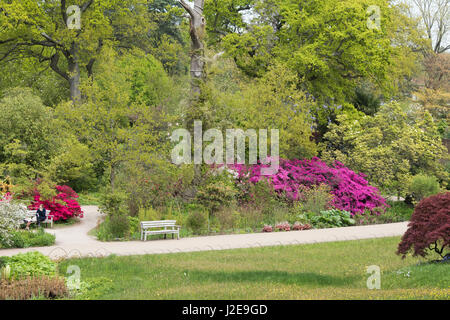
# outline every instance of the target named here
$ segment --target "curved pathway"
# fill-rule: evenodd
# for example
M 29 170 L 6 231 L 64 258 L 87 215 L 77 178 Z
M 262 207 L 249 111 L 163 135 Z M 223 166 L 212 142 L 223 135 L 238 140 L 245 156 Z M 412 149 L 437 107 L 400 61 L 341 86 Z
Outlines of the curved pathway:
M 9 256 L 19 253 L 34 251 L 38 251 L 54 259 L 71 257 L 106 256 L 111 254 L 120 255 L 135 255 L 201 251 L 259 247 L 341 241 L 400 236 L 406 231 L 408 222 L 379 225 L 359 226 L 340 228 L 268 233 L 243 234 L 239 235 L 224 235 L 200 237 L 161 240 L 117 242 L 100 242 L 88 234 L 103 218 L 96 206 L 83 206 L 84 216 L 80 223 L 71 226 L 46 230 L 56 236 L 55 246 L 21 249 L 0 249 L 0 256 Z

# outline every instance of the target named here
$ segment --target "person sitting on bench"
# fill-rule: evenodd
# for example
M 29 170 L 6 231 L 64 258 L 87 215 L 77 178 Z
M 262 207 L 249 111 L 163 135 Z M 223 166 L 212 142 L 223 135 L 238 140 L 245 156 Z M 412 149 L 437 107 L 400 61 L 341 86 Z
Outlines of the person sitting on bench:
M 36 222 L 37 226 L 40 226 L 40 223 L 46 220 L 46 209 L 42 206 L 44 205 L 40 204 L 39 208 L 36 212 Z M 27 220 L 27 224 L 26 229 L 29 230 L 29 227 L 31 223 L 32 223 L 34 219 L 29 219 L 31 220 Z

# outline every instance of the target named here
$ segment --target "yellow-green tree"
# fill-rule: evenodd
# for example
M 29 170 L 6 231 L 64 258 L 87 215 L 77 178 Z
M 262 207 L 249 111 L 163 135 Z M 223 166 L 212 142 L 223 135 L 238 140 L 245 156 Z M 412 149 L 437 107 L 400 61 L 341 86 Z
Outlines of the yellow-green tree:
M 86 98 L 82 104 L 76 106 L 70 102 L 62 104 L 57 108 L 58 117 L 63 121 L 69 130 L 73 130 L 80 141 L 86 144 L 93 156 L 93 161 L 102 162 L 106 171 L 111 189 L 117 188 L 115 182 L 119 170 L 125 165 L 134 162 L 151 162 L 151 154 L 158 154 L 156 150 L 162 150 L 164 145 L 168 142 L 166 133 L 167 125 L 167 118 L 166 101 L 170 94 L 171 84 L 160 62 L 141 51 L 134 50 L 122 56 L 118 56 L 113 49 L 105 48 L 102 52 L 102 58 L 96 69 L 97 75 L 94 80 L 90 80 L 83 84 L 82 91 Z
M 444 170 L 439 160 L 446 158 L 446 151 L 442 144 L 438 131 L 429 112 L 413 114 L 409 115 L 403 111 L 399 103 L 393 102 L 381 107 L 380 111 L 372 117 L 366 115 L 359 120 L 350 120 L 346 114 L 338 116 L 338 124 L 331 124 L 329 132 L 324 136 L 324 141 L 321 145 L 321 157 L 328 161 L 338 160 L 353 170 L 366 174 L 370 182 L 381 188 L 386 193 L 394 193 L 405 196 L 411 177 L 419 173 L 436 176 L 444 185 L 448 183 L 448 175 Z
M 120 43 L 124 46 L 135 41 L 137 36 L 142 43 L 151 24 L 147 16 L 146 0 L 86 0 L 81 3 L 71 0 L 36 1 L 32 0 L 8 0 L 0 2 L 0 63 L 33 57 L 35 64 L 44 64 L 65 80 L 70 88 L 70 96 L 73 101 L 79 101 L 81 97 L 80 87 L 82 71 L 90 77 L 93 71 L 93 66 L 103 46 L 112 42 Z M 80 28 L 71 26 L 73 21 L 80 21 Z M 77 5 L 78 9 L 70 9 L 72 5 Z

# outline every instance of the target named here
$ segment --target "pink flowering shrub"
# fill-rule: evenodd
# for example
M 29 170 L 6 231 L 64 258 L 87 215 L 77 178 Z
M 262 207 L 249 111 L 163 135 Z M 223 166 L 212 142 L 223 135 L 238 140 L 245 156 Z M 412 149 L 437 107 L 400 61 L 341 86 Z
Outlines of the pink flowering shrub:
M 379 191 L 376 187 L 370 186 L 362 173 L 358 174 L 346 167 L 341 163 L 337 161 L 331 167 L 317 157 L 310 160 L 288 160 L 280 159 L 280 167 L 276 174 L 269 176 L 261 176 L 261 168 L 267 166 L 259 164 L 248 167 L 244 165 L 235 165 L 231 167 L 239 173 L 238 183 L 242 183 L 249 182 L 254 184 L 263 179 L 268 179 L 276 192 L 280 195 L 292 201 L 296 201 L 301 200 L 303 189 L 324 184 L 330 186 L 333 197 L 331 205 L 337 209 L 348 211 L 353 215 L 362 213 L 376 209 L 383 209 L 387 207 L 385 200 L 380 195 Z
M 272 232 L 273 230 L 272 226 L 268 225 L 265 225 L 262 231 L 263 232 Z
M 7 192 L 1 199 L 0 197 L 0 202 L 9 202 L 11 201 L 13 197 L 11 193 Z
M 50 200 L 42 200 L 40 195 L 38 191 L 35 191 L 34 196 L 34 200 L 30 206 L 28 207 L 31 211 L 39 208 L 42 203 L 45 209 L 51 211 L 54 221 L 65 220 L 70 218 L 75 217 L 83 218 L 83 213 L 79 204 L 77 200 L 78 196 L 74 190 L 67 186 L 56 186 L 56 189 L 59 193 Z
M 283 223 L 278 223 L 275 227 L 277 230 L 282 231 L 290 231 L 291 229 L 290 224 L 287 222 L 281 222 Z
M 308 230 L 312 228 L 312 226 L 308 224 L 306 224 L 304 225 L 298 222 L 297 222 L 292 226 L 292 230 L 297 231 Z

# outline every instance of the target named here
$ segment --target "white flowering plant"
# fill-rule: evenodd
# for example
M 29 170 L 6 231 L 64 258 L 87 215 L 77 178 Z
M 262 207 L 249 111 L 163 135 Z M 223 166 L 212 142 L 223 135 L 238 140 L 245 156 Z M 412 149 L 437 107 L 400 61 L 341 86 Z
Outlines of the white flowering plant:
M 0 241 L 10 245 L 11 240 L 12 232 L 18 228 L 19 228 L 23 221 L 27 216 L 27 209 L 25 205 L 17 203 L 10 201 L 0 201 Z

